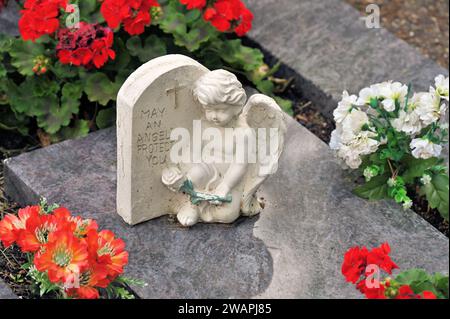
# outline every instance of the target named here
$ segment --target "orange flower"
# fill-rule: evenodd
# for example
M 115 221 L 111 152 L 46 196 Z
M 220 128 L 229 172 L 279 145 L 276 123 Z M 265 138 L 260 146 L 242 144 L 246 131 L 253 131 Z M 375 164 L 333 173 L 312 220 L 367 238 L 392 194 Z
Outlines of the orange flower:
M 70 212 L 67 208 L 63 207 L 59 207 L 55 209 L 54 208 L 53 213 L 52 211 L 53 215 L 59 219 L 67 219 L 71 217 L 71 213 Z
M 40 248 L 48 242 L 48 238 L 51 233 L 56 231 L 58 227 L 57 221 L 53 215 L 42 215 L 34 214 L 27 220 L 25 229 L 21 233 L 17 241 L 18 245 L 19 245 L 23 252 L 36 252 L 40 250 Z
M 60 227 L 59 229 L 66 229 L 71 232 L 77 237 L 81 238 L 86 236 L 89 231 L 98 229 L 98 225 L 95 220 L 89 219 L 83 219 L 79 216 L 71 216 L 70 212 L 67 208 L 61 207 L 56 209 L 55 209 L 53 213 L 58 220 Z
M 86 240 L 89 246 L 91 263 L 96 263 L 98 266 L 98 271 L 105 267 L 108 278 L 110 281 L 115 279 L 119 275 L 123 273 L 123 268 L 128 262 L 128 252 L 125 251 L 125 244 L 123 240 L 115 238 L 114 233 L 108 230 L 104 230 L 98 233 L 94 231 L 90 231 L 87 236 Z
M 50 233 L 48 243 L 43 247 L 45 251 L 35 254 L 34 263 L 38 271 L 42 272 L 47 271 L 50 281 L 54 283 L 62 281 L 66 282 L 75 276 L 77 276 L 87 269 L 88 265 L 88 252 L 85 243 L 81 241 L 70 233 L 66 231 Z
M 71 223 L 73 228 L 73 232 L 75 236 L 81 238 L 86 236 L 88 232 L 93 231 L 97 231 L 98 227 L 98 225 L 95 220 L 89 219 L 82 219 L 81 217 L 77 216 L 75 217 L 71 217 L 69 218 L 69 222 Z
M 94 287 L 100 287 L 105 288 L 109 285 L 109 281 L 104 285 L 100 284 L 105 281 L 106 276 L 106 272 L 99 269 L 91 266 L 87 271 L 83 272 L 79 278 L 78 282 L 74 282 L 74 287 L 67 288 L 66 291 L 69 297 L 80 299 L 99 299 L 99 291 Z
M 69 289 L 66 294 L 70 297 L 78 299 L 98 299 L 99 297 L 99 291 L 95 288 L 91 286 L 82 286 L 79 288 Z
M 6 248 L 15 243 L 19 239 L 21 232 L 25 229 L 27 220 L 32 216 L 38 216 L 40 211 L 40 206 L 29 206 L 18 211 L 18 216 L 11 214 L 7 214 L 4 219 L 0 221 L 0 240 Z

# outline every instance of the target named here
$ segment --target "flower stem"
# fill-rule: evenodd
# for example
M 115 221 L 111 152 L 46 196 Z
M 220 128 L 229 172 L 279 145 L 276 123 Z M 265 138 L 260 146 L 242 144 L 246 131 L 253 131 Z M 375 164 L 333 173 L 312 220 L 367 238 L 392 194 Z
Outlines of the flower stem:
M 394 170 L 393 166 L 390 160 L 391 159 L 387 159 L 388 164 L 391 171 L 392 177 L 394 179 L 396 178 L 398 171 L 396 170 Z

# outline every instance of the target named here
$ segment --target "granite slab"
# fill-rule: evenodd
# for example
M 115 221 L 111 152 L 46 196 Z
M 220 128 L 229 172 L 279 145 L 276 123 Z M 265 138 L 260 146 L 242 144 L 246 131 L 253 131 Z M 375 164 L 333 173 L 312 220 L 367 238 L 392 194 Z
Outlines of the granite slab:
M 134 227 L 126 225 L 116 213 L 115 201 L 116 179 L 116 140 L 114 128 L 93 133 L 83 139 L 67 141 L 9 159 L 5 161 L 6 193 L 14 200 L 24 205 L 36 203 L 40 196 L 44 196 L 51 202 L 56 202 L 85 217 L 97 219 L 102 228 L 109 228 L 125 239 L 130 255 L 130 262 L 126 269 L 126 275 L 144 280 L 148 285 L 135 291 L 144 298 L 361 298 L 352 286 L 347 284 L 340 273 L 342 257 L 347 249 L 355 245 L 375 246 L 387 241 L 392 245 L 392 257 L 403 269 L 415 267 L 449 273 L 449 240 L 414 212 L 402 210 L 398 205 L 384 201 L 370 203 L 351 194 L 352 184 L 347 173 L 339 166 L 327 145 L 294 121 L 290 119 L 286 149 L 281 159 L 280 170 L 262 186 L 259 195 L 267 202 L 263 213 L 256 218 L 243 218 L 231 225 L 198 225 L 190 229 L 183 228 L 166 216 Z

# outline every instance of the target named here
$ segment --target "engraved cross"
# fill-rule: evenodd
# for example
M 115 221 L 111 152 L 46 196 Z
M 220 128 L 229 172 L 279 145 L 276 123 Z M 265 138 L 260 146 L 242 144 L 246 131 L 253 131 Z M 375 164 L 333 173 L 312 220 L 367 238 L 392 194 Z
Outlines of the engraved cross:
M 178 96 L 180 91 L 188 87 L 188 86 L 184 84 L 180 85 L 178 81 L 175 80 L 175 82 L 174 87 L 166 90 L 166 94 L 169 96 L 171 94 L 175 95 L 174 96 L 175 109 L 177 109 L 179 105 L 179 103 Z

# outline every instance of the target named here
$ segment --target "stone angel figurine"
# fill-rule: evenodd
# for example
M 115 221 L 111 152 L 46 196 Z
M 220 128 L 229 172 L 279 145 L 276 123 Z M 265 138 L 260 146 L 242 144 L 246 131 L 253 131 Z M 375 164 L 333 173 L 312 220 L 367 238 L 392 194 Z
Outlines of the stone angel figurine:
M 212 223 L 232 223 L 240 216 L 251 216 L 261 213 L 262 205 L 256 197 L 256 192 L 263 182 L 278 169 L 278 162 L 283 150 L 286 131 L 285 114 L 271 97 L 259 94 L 253 95 L 247 102 L 247 95 L 242 85 L 234 74 L 224 70 L 209 71 L 195 82 L 192 94 L 195 100 L 203 110 L 202 134 L 215 137 L 209 143 L 202 140 L 202 160 L 190 163 L 177 163 L 163 170 L 162 181 L 168 188 L 178 194 L 172 212 L 183 226 L 189 227 L 199 222 Z

